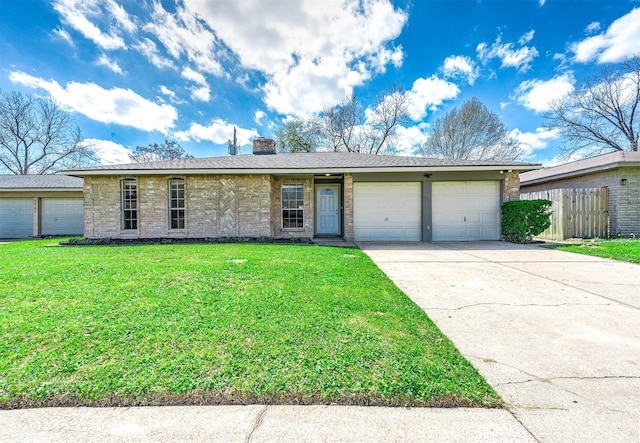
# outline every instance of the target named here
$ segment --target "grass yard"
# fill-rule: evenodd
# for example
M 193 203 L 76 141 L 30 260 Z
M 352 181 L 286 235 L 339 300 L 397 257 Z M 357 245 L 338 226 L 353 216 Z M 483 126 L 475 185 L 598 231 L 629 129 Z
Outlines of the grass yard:
M 315 246 L 248 244 L 208 244 L 58 247 L 56 239 L 0 244 L 0 408 L 70 405 L 258 404 L 330 404 L 501 407 L 502 400 L 419 308 L 414 304 L 359 250 Z
M 621 239 L 619 240 L 598 241 L 588 242 L 584 242 L 579 244 L 563 245 L 556 245 L 552 246 L 554 249 L 606 258 L 634 263 L 640 263 L 640 239 Z

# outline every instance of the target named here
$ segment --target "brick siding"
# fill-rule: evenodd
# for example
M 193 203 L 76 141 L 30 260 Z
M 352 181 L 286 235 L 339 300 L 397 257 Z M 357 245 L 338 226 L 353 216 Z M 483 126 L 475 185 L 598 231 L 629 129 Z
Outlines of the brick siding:
M 314 191 L 313 180 L 310 178 L 297 178 L 273 177 L 271 188 L 271 199 L 273 203 L 271 206 L 271 237 L 278 238 L 314 237 L 314 212 L 313 195 Z M 282 227 L 281 189 L 283 184 L 304 184 L 304 227 L 295 229 L 286 229 Z
M 520 179 L 518 171 L 506 172 L 504 177 L 503 194 L 503 202 L 517 200 L 519 200 L 520 192 Z
M 149 238 L 170 237 L 193 238 L 249 236 L 256 237 L 311 237 L 313 233 L 313 222 L 312 187 L 311 179 L 276 179 L 266 175 L 253 175 L 149 176 L 86 176 L 84 183 L 85 209 L 85 238 Z M 303 182 L 305 186 L 305 228 L 300 231 L 290 232 L 281 229 L 280 212 L 280 183 L 289 182 Z M 120 181 L 126 178 L 136 178 L 138 188 L 138 230 L 122 231 Z M 186 211 L 185 229 L 169 230 L 168 181 L 173 178 L 185 179 Z

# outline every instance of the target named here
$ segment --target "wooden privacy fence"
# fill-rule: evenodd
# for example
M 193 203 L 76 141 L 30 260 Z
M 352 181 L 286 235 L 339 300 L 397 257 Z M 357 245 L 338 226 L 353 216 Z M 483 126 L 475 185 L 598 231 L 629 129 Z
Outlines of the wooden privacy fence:
M 598 188 L 554 189 L 530 192 L 521 192 L 520 196 L 521 200 L 545 199 L 552 201 L 551 226 L 537 237 L 549 240 L 564 240 L 570 238 L 592 238 L 596 237 L 605 238 L 609 236 L 608 223 L 608 187 Z

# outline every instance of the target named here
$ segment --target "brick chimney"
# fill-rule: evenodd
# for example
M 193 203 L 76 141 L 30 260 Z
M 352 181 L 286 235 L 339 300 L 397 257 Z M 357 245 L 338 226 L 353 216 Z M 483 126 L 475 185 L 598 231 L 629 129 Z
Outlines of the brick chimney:
M 267 139 L 263 137 L 258 138 L 253 140 L 252 145 L 253 143 L 253 154 L 256 155 L 271 154 L 275 154 L 276 149 L 275 146 L 275 141 L 271 139 Z

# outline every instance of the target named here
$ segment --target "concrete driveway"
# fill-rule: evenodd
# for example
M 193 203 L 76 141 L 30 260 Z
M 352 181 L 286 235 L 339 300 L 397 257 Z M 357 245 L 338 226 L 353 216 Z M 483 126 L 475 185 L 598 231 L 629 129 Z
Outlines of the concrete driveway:
M 358 244 L 398 286 L 420 306 L 502 396 L 517 420 L 539 441 L 640 441 L 640 266 L 636 265 L 546 249 L 535 245 L 523 246 L 500 242 L 442 243 L 364 243 Z

